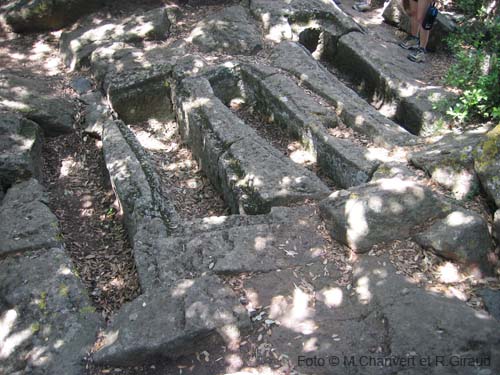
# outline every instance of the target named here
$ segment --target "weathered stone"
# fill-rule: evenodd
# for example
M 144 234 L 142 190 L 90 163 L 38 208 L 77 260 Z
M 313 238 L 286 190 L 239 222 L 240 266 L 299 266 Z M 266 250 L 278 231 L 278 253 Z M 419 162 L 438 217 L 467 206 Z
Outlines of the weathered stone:
M 494 216 L 493 233 L 493 235 L 497 241 L 497 243 L 500 243 L 500 209 L 499 209 L 495 212 Z
M 91 55 L 91 68 L 97 80 L 102 84 L 111 105 L 125 123 L 135 123 L 154 118 L 160 120 L 170 119 L 173 115 L 170 97 L 170 84 L 169 79 L 172 73 L 172 68 L 176 60 L 183 51 L 182 46 L 178 49 L 173 49 L 166 47 L 157 47 L 150 49 L 139 49 L 123 43 L 118 42 L 96 49 Z
M 490 236 L 487 222 L 479 215 L 471 211 L 457 210 L 450 213 L 446 218 L 439 220 L 424 232 L 416 235 L 416 241 L 422 246 L 432 250 L 443 257 L 461 262 L 471 266 L 478 266 L 486 273 L 491 272 L 492 265 L 488 264 L 487 256 L 492 247 L 492 242 Z
M 434 218 L 443 217 L 447 207 L 432 191 L 414 181 L 409 181 L 398 178 L 383 179 L 353 188 L 333 193 L 330 197 L 321 203 L 321 209 L 322 215 L 333 238 L 347 245 L 358 252 L 366 252 L 375 244 L 396 239 L 403 239 L 408 237 L 421 225 Z
M 75 78 L 71 80 L 70 84 L 71 88 L 77 92 L 79 94 L 84 94 L 92 90 L 92 85 L 91 81 L 84 77 L 75 77 Z
M 474 168 L 479 177 L 482 185 L 489 198 L 493 201 L 498 209 L 500 206 L 500 176 L 498 172 L 500 169 L 500 125 L 497 125 L 494 129 L 487 133 L 484 141 L 480 143 L 474 152 Z
M 388 163 L 384 163 L 380 165 L 374 173 L 371 180 L 372 182 L 377 181 L 383 179 L 388 179 L 397 177 L 403 180 L 409 180 L 413 179 L 417 181 L 418 177 L 410 168 L 408 168 L 406 164 L 394 162 L 390 162 Z
M 36 178 L 40 176 L 41 162 L 41 133 L 37 124 L 18 115 L 7 112 L 5 113 L 0 113 L 0 190 L 4 191 L 18 180 L 24 180 L 32 177 Z
M 78 277 L 72 272 L 73 266 L 62 249 L 51 249 L 27 256 L 6 258 L 0 261 L 0 303 L 2 314 L 3 331 L 0 370 L 4 374 L 24 373 L 38 375 L 55 374 L 81 375 L 84 371 L 84 358 L 95 341 L 100 324 L 99 316 L 95 312 Z
M 60 49 L 64 62 L 70 70 L 74 70 L 90 63 L 90 54 L 99 47 L 112 42 L 135 42 L 145 40 L 162 40 L 166 39 L 169 33 L 170 25 L 166 10 L 164 7 L 148 11 L 140 15 L 136 15 L 122 19 L 108 19 L 96 21 L 94 17 L 89 17 L 81 22 L 71 30 L 61 34 Z
M 500 291 L 498 290 L 488 289 L 481 289 L 478 293 L 482 298 L 485 305 L 487 311 L 500 322 Z
M 254 131 L 231 112 L 219 99 L 215 97 L 208 80 L 204 78 L 186 78 L 176 89 L 175 100 L 181 135 L 190 145 L 194 155 L 199 161 L 201 167 L 214 185 L 222 191 L 226 202 L 235 214 L 241 211 L 253 214 L 269 212 L 271 206 L 284 205 L 309 199 L 316 199 L 324 195 L 329 190 L 316 176 L 304 168 L 296 165 L 259 137 Z
M 447 16 L 440 12 L 439 12 L 432 29 L 427 46 L 430 51 L 437 51 L 449 48 L 448 47 L 446 41 L 449 35 L 455 31 L 456 27 L 455 23 Z M 386 6 L 382 15 L 385 22 L 398 27 L 408 33 L 411 31 L 409 12 L 409 0 L 405 1 L 397 0 L 390 0 L 387 6 Z
M 335 105 L 337 114 L 348 126 L 367 136 L 377 145 L 391 148 L 395 146 L 407 144 L 412 141 L 414 137 L 401 127 L 382 115 L 332 74 L 311 56 L 309 52 L 302 46 L 294 42 L 282 42 L 274 48 L 270 58 L 273 64 L 279 68 L 283 69 L 296 76 L 304 85 Z
M 31 179 L 14 186 L 8 190 L 4 198 L 0 207 L 0 221 L 2 224 L 0 227 L 0 254 L 3 255 L 12 253 L 51 247 L 59 245 L 60 237 L 60 233 L 57 219 L 46 205 L 47 198 L 42 188 L 36 180 Z
M 64 98 L 54 95 L 54 90 L 40 80 L 27 78 L 4 72 L 0 73 L 0 109 L 19 112 L 25 117 L 37 123 L 43 130 L 45 135 L 52 136 L 68 133 L 73 131 L 73 116 L 75 113 L 75 105 L 70 101 Z
M 438 100 L 450 96 L 441 88 L 436 86 L 428 87 L 419 82 L 423 74 L 421 64 L 408 64 L 408 60 L 397 43 L 384 43 L 384 48 L 380 48 L 380 40 L 368 34 L 353 32 L 341 37 L 333 49 L 327 51 L 322 57 L 339 69 L 350 81 L 357 90 L 370 101 L 382 103 L 387 107 L 391 107 L 395 121 L 413 134 L 424 134 L 432 129 L 434 125 L 440 118 L 440 114 L 432 107 Z
M 326 242 L 317 232 L 317 228 L 320 224 L 319 215 L 310 215 L 296 221 L 286 220 L 281 223 L 273 223 L 274 218 L 269 219 L 269 224 L 241 225 L 235 222 L 233 227 L 218 229 L 201 233 L 193 233 L 187 236 L 179 237 L 157 237 L 149 240 L 150 244 L 148 250 L 140 253 L 134 251 L 138 272 L 141 281 L 141 285 L 144 290 L 155 290 L 158 286 L 172 285 L 177 279 L 197 277 L 205 273 L 228 274 L 238 274 L 246 272 L 267 272 L 315 262 L 321 262 L 321 256 L 325 254 Z M 237 216 L 238 222 L 243 217 Z
M 198 6 L 217 5 L 225 4 L 231 1 L 229 0 L 181 0 L 180 3 L 185 4 L 187 4 L 193 6 Z
M 104 124 L 109 120 L 111 120 L 111 112 L 107 104 L 104 99 L 99 92 L 92 92 L 85 95 L 80 98 L 86 105 L 83 113 L 84 117 L 85 128 L 85 132 L 96 136 L 102 138 Z
M 205 276 L 198 279 L 179 281 L 174 287 L 167 289 L 158 289 L 142 295 L 122 308 L 118 313 L 105 336 L 105 345 L 94 354 L 94 361 L 99 364 L 124 365 L 136 365 L 161 358 L 174 358 L 206 348 L 207 343 L 221 337 L 230 348 L 235 348 L 242 336 L 240 330 L 249 327 L 249 320 L 236 295 L 215 276 Z
M 328 25 L 331 30 L 335 30 L 335 34 L 340 35 L 353 30 L 360 30 L 360 26 L 332 2 L 319 0 L 290 0 L 284 1 L 254 0 L 250 2 L 250 10 L 256 19 L 262 23 L 265 33 L 265 38 L 275 42 L 279 42 L 286 40 L 298 39 L 298 34 L 306 28 L 321 25 Z
M 479 189 L 479 181 L 474 170 L 473 151 L 480 141 L 484 139 L 484 135 L 476 133 L 465 133 L 461 135 L 450 134 L 444 137 L 437 142 L 431 144 L 416 152 L 410 154 L 409 159 L 415 166 L 423 170 L 436 182 L 452 191 L 456 199 L 461 200 L 467 199 L 478 193 Z
M 222 10 L 211 15 L 199 22 L 190 35 L 188 40 L 197 46 L 203 52 L 221 52 L 234 55 L 250 55 L 254 54 L 262 48 L 262 42 L 260 38 L 260 31 L 253 19 L 243 7 L 238 5 L 225 8 Z
M 129 129 L 120 121 L 108 121 L 104 124 L 103 141 L 104 157 L 113 187 L 124 212 L 125 222 L 130 238 L 133 239 L 139 228 L 144 226 L 155 218 L 159 218 L 167 226 L 177 221 L 175 210 L 162 190 L 157 176 L 148 158 Z
M 8 25 L 17 33 L 34 32 L 60 29 L 74 22 L 80 17 L 93 11 L 103 4 L 102 0 L 25 0 L 17 0 L 13 1 L 9 1 L 2 7 L 2 11 L 6 13 L 5 19 Z

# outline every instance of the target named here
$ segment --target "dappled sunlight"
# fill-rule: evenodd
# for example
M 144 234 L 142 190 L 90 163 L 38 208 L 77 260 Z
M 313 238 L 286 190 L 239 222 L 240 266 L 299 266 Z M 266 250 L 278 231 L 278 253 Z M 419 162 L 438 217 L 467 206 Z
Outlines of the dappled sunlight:
M 447 216 L 445 220 L 445 224 L 451 227 L 454 227 L 461 226 L 473 223 L 475 218 L 473 216 L 469 215 L 462 211 L 454 211 Z
M 363 202 L 355 198 L 350 198 L 346 204 L 345 209 L 345 215 L 347 218 L 348 229 L 347 230 L 347 237 L 352 243 L 356 243 L 363 238 L 367 236 L 370 230 L 368 223 L 366 219 L 365 208 Z
M 274 239 L 274 237 L 269 235 L 265 237 L 260 236 L 256 236 L 254 240 L 254 248 L 257 252 L 261 252 L 265 250 L 269 245 L 273 243 Z
M 16 348 L 23 344 L 26 340 L 30 339 L 33 333 L 31 328 L 27 328 L 23 330 L 16 332 L 12 332 L 13 329 L 19 317 L 18 313 L 16 309 L 9 309 L 3 313 L 0 319 L 0 359 L 4 360 L 8 358 L 15 352 Z
M 325 288 L 321 290 L 317 296 L 318 300 L 324 303 L 327 307 L 331 308 L 335 308 L 341 306 L 344 298 L 343 292 L 341 288 L 337 287 L 333 287 L 329 288 Z
M 309 306 L 313 301 L 313 296 L 296 287 L 293 292 L 291 304 L 286 296 L 277 296 L 272 299 L 269 314 L 270 318 L 279 321 L 281 325 L 295 332 L 306 335 L 312 334 L 318 327 L 313 319 L 314 309 Z
M 444 283 L 455 283 L 460 282 L 462 278 L 460 274 L 457 266 L 453 263 L 449 262 L 445 262 L 443 265 L 439 266 L 438 270 L 439 276 L 439 280 Z
M 184 280 L 176 285 L 171 294 L 173 298 L 178 298 L 184 296 L 187 292 L 193 285 L 194 284 L 194 280 Z
M 371 302 L 372 298 L 372 294 L 370 291 L 370 278 L 367 276 L 363 276 L 358 279 L 356 283 L 355 290 L 358 300 L 361 304 L 367 304 Z

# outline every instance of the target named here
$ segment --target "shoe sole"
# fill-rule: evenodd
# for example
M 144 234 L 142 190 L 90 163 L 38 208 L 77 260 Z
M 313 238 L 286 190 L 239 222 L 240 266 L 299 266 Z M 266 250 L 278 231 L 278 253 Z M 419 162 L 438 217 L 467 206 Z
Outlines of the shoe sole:
M 416 59 L 411 56 L 406 57 L 411 61 L 417 63 L 421 63 L 425 62 L 425 59 L 419 60 Z
M 418 48 L 417 46 L 407 46 L 400 44 L 398 44 L 400 47 L 406 50 L 414 50 Z

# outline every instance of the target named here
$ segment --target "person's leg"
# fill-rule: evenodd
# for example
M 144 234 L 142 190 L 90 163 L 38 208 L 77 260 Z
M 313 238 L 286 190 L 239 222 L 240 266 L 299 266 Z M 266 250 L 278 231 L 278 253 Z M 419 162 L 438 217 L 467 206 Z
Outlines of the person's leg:
M 420 42 L 420 47 L 425 49 L 427 45 L 429 38 L 430 30 L 426 30 L 422 28 L 422 23 L 424 20 L 428 9 L 431 3 L 431 0 L 418 0 L 417 10 L 417 14 L 416 18 L 417 20 L 418 30 Z
M 410 18 L 410 32 L 412 36 L 417 37 L 418 35 L 417 36 L 419 29 L 419 24 L 417 20 L 417 16 L 418 2 L 414 0 L 409 0 L 410 6 L 410 10 L 409 14 Z
M 422 26 L 422 22 L 423 22 L 427 12 L 427 10 L 432 0 L 418 0 L 417 13 L 417 19 L 419 30 L 419 47 L 407 56 L 411 61 L 420 63 L 425 61 L 426 48 L 429 38 L 429 30 L 425 30 Z

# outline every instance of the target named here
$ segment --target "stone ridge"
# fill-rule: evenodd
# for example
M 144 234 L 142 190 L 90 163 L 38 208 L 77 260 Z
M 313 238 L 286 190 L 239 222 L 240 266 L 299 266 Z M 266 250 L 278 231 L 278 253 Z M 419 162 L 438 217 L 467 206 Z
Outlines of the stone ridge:
M 284 205 L 309 199 L 317 199 L 328 193 L 328 189 L 315 175 L 303 168 L 294 164 L 269 145 L 235 115 L 215 96 L 208 80 L 201 78 L 186 78 L 176 88 L 176 110 L 181 134 L 191 147 L 202 168 L 215 186 L 222 191 L 226 201 L 234 213 L 243 212 L 254 214 L 269 212 L 271 206 Z

